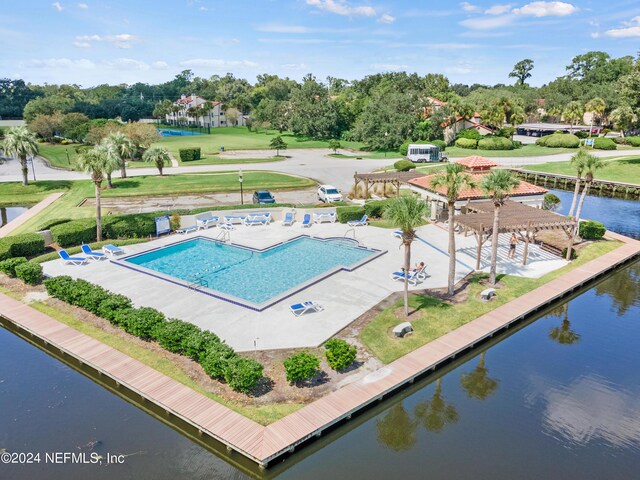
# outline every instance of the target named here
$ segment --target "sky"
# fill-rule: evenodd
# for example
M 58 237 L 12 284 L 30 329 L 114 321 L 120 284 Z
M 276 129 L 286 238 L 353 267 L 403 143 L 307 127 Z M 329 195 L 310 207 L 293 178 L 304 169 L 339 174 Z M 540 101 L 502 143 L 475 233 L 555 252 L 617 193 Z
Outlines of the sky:
M 230 72 L 253 83 L 257 74 L 270 73 L 299 80 L 308 72 L 321 79 L 331 76 L 353 80 L 385 70 L 445 74 L 452 83 L 513 83 L 508 75 L 517 61 L 530 57 L 536 63 L 529 84 L 539 86 L 561 75 L 574 56 L 593 50 L 607 51 L 611 56 L 638 55 L 640 48 L 640 0 L 499 1 L 369 0 L 88 0 L 3 0 L 0 15 L 0 77 L 20 78 L 32 83 L 74 83 L 86 87 L 102 84 L 162 83 L 188 68 L 201 77 Z

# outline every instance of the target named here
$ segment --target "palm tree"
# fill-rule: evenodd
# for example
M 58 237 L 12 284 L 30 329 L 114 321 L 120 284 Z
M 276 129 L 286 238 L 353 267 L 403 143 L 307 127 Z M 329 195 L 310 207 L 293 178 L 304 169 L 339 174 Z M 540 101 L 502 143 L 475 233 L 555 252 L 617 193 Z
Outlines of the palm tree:
M 102 241 L 102 226 L 101 203 L 101 185 L 106 173 L 109 168 L 109 164 L 110 160 L 104 146 L 98 146 L 86 151 L 77 158 L 78 166 L 91 176 L 91 179 L 95 186 L 96 214 L 96 233 L 97 241 Z
M 432 399 L 428 402 L 420 404 L 415 407 L 415 415 L 417 419 L 421 421 L 422 425 L 430 432 L 441 432 L 447 424 L 457 423 L 459 417 L 458 412 L 454 405 L 447 403 L 442 394 L 441 377 L 436 382 L 436 388 Z
M 422 201 L 413 196 L 404 196 L 393 199 L 384 210 L 384 217 L 387 219 L 402 232 L 401 236 L 404 247 L 404 308 L 405 316 L 408 316 L 408 278 L 411 262 L 411 244 L 416 235 L 415 228 L 423 223 L 423 218 L 426 213 L 426 204 Z
M 145 151 L 142 157 L 142 161 L 154 163 L 156 167 L 159 171 L 160 176 L 163 176 L 163 167 L 171 163 L 169 152 L 163 147 L 155 146 L 156 147 L 151 147 Z
M 28 173 L 27 158 L 29 155 L 34 156 L 38 154 L 38 144 L 35 135 L 29 131 L 26 127 L 19 126 L 13 127 L 7 130 L 4 141 L 2 143 L 2 149 L 6 155 L 20 160 L 24 186 L 28 185 Z
M 104 171 L 107 181 L 107 188 L 110 189 L 114 188 L 112 181 L 112 173 L 121 166 L 121 157 L 120 157 L 116 146 L 105 139 L 99 144 L 94 147 L 96 149 L 105 157 L 105 166 Z
M 474 187 L 475 185 L 471 178 L 471 176 L 464 172 L 464 167 L 457 163 L 448 163 L 444 172 L 438 174 L 430 181 L 433 188 L 442 187 L 446 189 L 446 193 L 448 204 L 449 226 L 449 264 L 448 287 L 448 295 L 454 295 L 456 255 L 454 224 L 455 203 L 459 196 L 461 190 Z
M 484 400 L 498 389 L 498 381 L 489 377 L 488 374 L 488 370 L 485 366 L 485 356 L 486 352 L 482 352 L 479 362 L 475 369 L 471 372 L 462 375 L 461 380 L 461 385 L 469 397 Z
M 585 181 L 586 183 L 583 189 L 577 209 L 576 214 L 576 229 L 579 224 L 580 216 L 584 201 L 592 182 L 594 178 L 595 171 L 603 167 L 604 164 L 600 158 L 590 154 L 586 154 L 584 161 L 586 173 L 585 174 Z
M 105 141 L 113 146 L 118 156 L 118 165 L 121 171 L 121 178 L 126 178 L 126 165 L 125 158 L 131 158 L 134 152 L 135 148 L 130 138 L 122 132 L 112 132 L 105 139 Z
M 637 116 L 629 105 L 623 104 L 611 112 L 609 118 L 613 125 L 621 130 L 622 137 L 624 137 L 625 130 L 629 130 L 637 121 Z
M 482 179 L 481 186 L 482 190 L 489 196 L 494 204 L 494 218 L 492 236 L 492 247 L 490 273 L 490 281 L 494 286 L 496 283 L 496 275 L 497 253 L 499 230 L 499 225 L 500 209 L 508 197 L 509 193 L 521 182 L 514 177 L 510 171 L 502 169 L 493 170 Z
M 570 123 L 570 132 L 573 133 L 574 121 L 576 125 L 583 117 L 584 113 L 584 108 L 581 102 L 577 101 L 572 101 L 567 104 L 562 113 L 563 118 Z
M 582 147 L 577 153 L 572 156 L 570 160 L 570 164 L 576 172 L 576 183 L 573 197 L 571 206 L 568 215 L 569 217 L 573 216 L 579 195 L 581 183 L 581 176 L 584 171 L 585 167 L 585 158 L 589 155 L 587 151 Z
M 512 112 L 511 111 L 510 122 L 514 128 L 514 134 L 517 129 L 517 125 L 523 123 L 526 119 L 526 114 L 524 109 L 520 106 L 516 106 Z M 513 134 L 512 137 L 513 140 Z
M 416 422 L 411 419 L 402 402 L 399 402 L 388 410 L 385 416 L 376 421 L 376 427 L 378 442 L 395 451 L 408 451 L 416 444 Z
M 591 124 L 589 134 L 591 138 L 594 121 L 594 117 L 596 116 L 600 119 L 604 113 L 606 108 L 606 104 L 604 100 L 600 97 L 596 97 L 591 100 L 587 103 L 585 107 L 588 112 L 592 113 L 591 120 Z

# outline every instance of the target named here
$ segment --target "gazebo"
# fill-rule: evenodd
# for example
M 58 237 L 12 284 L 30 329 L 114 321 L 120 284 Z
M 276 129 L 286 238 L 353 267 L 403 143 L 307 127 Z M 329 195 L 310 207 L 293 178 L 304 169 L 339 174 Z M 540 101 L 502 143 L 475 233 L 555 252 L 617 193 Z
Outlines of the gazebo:
M 549 211 L 527 206 L 517 202 L 508 200 L 500 207 L 499 233 L 516 233 L 524 243 L 523 265 L 526 265 L 529 243 L 537 232 L 544 230 L 562 230 L 567 236 L 567 247 L 566 260 L 570 259 L 576 223 L 572 219 Z M 455 223 L 463 227 L 466 233 L 472 231 L 477 241 L 477 248 L 476 269 L 480 269 L 481 248 L 493 233 L 494 205 L 492 201 L 481 201 L 468 204 L 467 209 L 468 213 L 454 216 Z
M 357 189 L 358 185 L 363 182 L 365 186 L 365 198 L 368 198 L 369 189 L 371 185 L 380 184 L 382 183 L 386 192 L 386 185 L 389 184 L 393 185 L 396 189 L 397 195 L 399 194 L 400 185 L 412 179 L 425 176 L 423 173 L 413 171 L 405 172 L 394 172 L 368 173 L 360 174 L 356 172 L 354 175 L 354 189 Z

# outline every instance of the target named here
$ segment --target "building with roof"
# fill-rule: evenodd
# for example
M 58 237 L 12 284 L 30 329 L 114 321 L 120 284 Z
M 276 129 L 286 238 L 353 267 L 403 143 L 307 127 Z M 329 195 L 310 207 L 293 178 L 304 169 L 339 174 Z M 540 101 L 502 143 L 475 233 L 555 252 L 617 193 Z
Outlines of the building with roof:
M 228 120 L 225 112 L 222 108 L 222 103 L 218 101 L 209 101 L 192 93 L 190 96 L 183 95 L 173 103 L 174 108 L 166 116 L 167 123 L 174 125 L 184 124 L 206 128 L 214 128 L 230 126 L 246 126 L 246 117 L 240 113 L 237 119 L 232 120 Z
M 496 161 L 480 156 L 471 156 L 455 161 L 464 166 L 476 187 L 463 189 L 460 193 L 455 205 L 457 214 L 472 202 L 486 201 L 489 197 L 483 192 L 479 186 L 483 178 L 490 170 L 498 165 Z M 430 202 L 432 220 L 446 220 L 448 215 L 448 204 L 446 188 L 442 187 L 435 188 L 430 184 L 437 174 L 432 174 L 411 179 L 406 182 L 412 191 L 418 193 L 421 197 Z M 513 201 L 537 208 L 541 208 L 547 190 L 543 188 L 521 180 L 519 185 L 512 191 L 509 197 Z

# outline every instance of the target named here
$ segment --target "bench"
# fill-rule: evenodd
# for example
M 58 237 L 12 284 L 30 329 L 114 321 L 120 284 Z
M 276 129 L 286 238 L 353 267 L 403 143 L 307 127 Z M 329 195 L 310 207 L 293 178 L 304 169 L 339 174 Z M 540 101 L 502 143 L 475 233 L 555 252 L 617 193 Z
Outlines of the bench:
M 482 300 L 490 300 L 494 297 L 496 296 L 496 290 L 493 288 L 489 288 L 484 290 L 483 290 L 480 295 Z
M 405 335 L 410 334 L 413 332 L 413 328 L 410 322 L 404 322 L 395 326 L 392 330 L 393 334 L 397 337 L 404 337 Z

